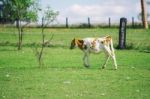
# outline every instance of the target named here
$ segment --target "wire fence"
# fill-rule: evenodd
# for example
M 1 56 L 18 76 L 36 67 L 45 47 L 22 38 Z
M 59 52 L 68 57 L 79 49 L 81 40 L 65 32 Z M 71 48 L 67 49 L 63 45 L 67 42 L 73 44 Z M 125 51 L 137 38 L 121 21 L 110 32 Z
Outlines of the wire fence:
M 57 27 L 72 28 L 91 28 L 98 27 L 109 28 L 118 27 L 120 23 L 120 19 L 121 17 L 116 18 L 115 16 L 115 18 L 113 17 L 103 18 L 105 17 L 93 18 L 88 17 L 86 18 L 69 18 L 67 17 L 62 20 L 64 21 L 60 20 L 57 20 L 57 22 L 55 22 L 49 25 L 49 27 Z M 140 28 L 144 27 L 142 25 L 142 21 L 137 18 L 133 17 L 129 18 L 127 18 L 127 27 L 134 28 Z M 149 24 L 150 26 L 150 21 L 148 22 Z
M 70 18 L 66 17 L 66 18 L 56 20 L 56 21 L 48 25 L 47 27 L 54 28 L 114 28 L 119 27 L 120 22 L 120 18 L 122 17 L 109 17 L 107 18 L 103 17 L 91 18 L 93 17 L 81 18 Z M 142 21 L 137 18 L 133 17 L 129 18 L 127 18 L 127 27 L 130 28 L 143 28 Z M 7 26 L 5 25 L 10 26 L 16 26 L 16 24 L 14 21 L 13 25 L 11 21 L 6 22 L 4 22 L 8 20 L 2 20 L 4 21 L 0 22 L 1 26 L 3 25 Z M 31 23 L 26 27 L 41 27 L 41 23 L 39 22 L 35 22 L 37 23 Z M 149 24 L 150 26 L 150 21 L 148 22 Z M 23 24 L 25 23 L 24 21 Z

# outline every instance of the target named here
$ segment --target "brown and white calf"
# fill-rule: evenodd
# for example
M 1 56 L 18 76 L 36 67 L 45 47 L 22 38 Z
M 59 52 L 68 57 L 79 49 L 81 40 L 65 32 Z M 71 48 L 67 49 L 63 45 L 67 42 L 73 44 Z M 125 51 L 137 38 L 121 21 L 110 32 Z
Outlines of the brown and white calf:
M 110 36 L 105 36 L 107 37 L 95 38 L 90 38 L 78 39 L 74 38 L 71 43 L 70 49 L 72 49 L 76 47 L 79 47 L 84 53 L 83 62 L 84 60 L 84 66 L 88 67 L 90 66 L 89 61 L 89 57 L 90 53 L 99 53 L 103 51 L 105 53 L 106 57 L 106 59 L 102 68 L 105 68 L 108 61 L 111 56 L 112 59 L 116 70 L 117 68 L 116 58 L 115 55 L 113 45 L 112 37 Z

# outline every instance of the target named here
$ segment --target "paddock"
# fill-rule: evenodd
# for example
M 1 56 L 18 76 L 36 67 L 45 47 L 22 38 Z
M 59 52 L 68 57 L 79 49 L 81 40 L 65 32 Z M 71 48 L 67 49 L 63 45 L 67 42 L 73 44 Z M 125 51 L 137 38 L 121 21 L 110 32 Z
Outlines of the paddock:
M 116 49 L 118 42 L 118 29 L 115 28 L 109 29 L 93 28 L 95 29 L 46 29 L 46 39 L 50 38 L 53 33 L 54 35 L 53 39 L 50 44 L 45 47 L 43 55 L 44 65 L 41 69 L 39 67 L 32 48 L 36 43 L 38 48 L 41 40 L 41 33 L 39 28 L 26 28 L 24 36 L 23 49 L 20 51 L 17 50 L 16 45 L 17 37 L 15 33 L 16 30 L 13 28 L 0 28 L 0 93 L 0 98 L 3 99 L 47 99 L 51 98 L 56 99 L 66 98 L 85 99 L 92 99 L 96 98 L 101 99 L 107 99 L 111 98 L 118 99 L 130 99 L 134 98 L 145 99 L 149 99 L 150 95 L 150 87 L 149 89 L 150 84 L 149 80 L 150 76 L 149 72 L 150 68 L 150 53 L 149 55 L 150 30 L 136 29 L 128 29 L 127 36 L 127 50 L 120 50 Z M 112 68 L 112 61 L 109 61 L 105 69 L 100 69 L 100 65 L 102 65 L 105 58 L 103 53 L 96 55 L 91 55 L 91 68 L 85 68 L 82 63 L 82 57 L 83 52 L 78 49 L 72 50 L 69 49 L 70 43 L 73 37 L 83 38 L 88 36 L 89 37 L 96 37 L 102 35 L 100 36 L 111 35 L 113 39 L 117 62 L 118 62 L 118 70 L 114 71 Z

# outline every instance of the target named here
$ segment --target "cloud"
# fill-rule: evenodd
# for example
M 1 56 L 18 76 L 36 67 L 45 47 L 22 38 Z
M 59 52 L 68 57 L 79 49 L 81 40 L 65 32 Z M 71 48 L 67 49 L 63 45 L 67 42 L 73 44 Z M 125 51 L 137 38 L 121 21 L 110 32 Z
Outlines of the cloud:
M 97 5 L 92 5 L 90 6 L 86 5 L 84 6 L 76 4 L 71 7 L 70 8 L 70 12 L 74 14 L 74 15 L 81 16 L 89 16 L 93 15 L 91 16 L 96 15 L 96 16 L 99 15 L 99 12 L 105 12 L 101 9 L 99 8 L 102 8 Z
M 65 9 L 63 9 L 63 12 L 60 12 L 60 17 L 59 15 L 58 19 L 65 20 L 62 18 L 69 17 L 71 21 L 72 19 L 72 23 L 76 22 L 77 23 L 86 21 L 86 19 L 84 18 L 90 17 L 96 22 L 101 21 L 99 20 L 104 21 L 108 19 L 108 17 L 111 17 L 115 19 L 116 20 L 117 20 L 121 17 L 129 17 L 131 18 L 132 16 L 137 17 L 138 13 L 140 13 L 140 4 L 139 2 L 135 3 L 129 2 L 131 3 L 126 2 L 121 0 L 121 2 L 118 0 L 117 0 L 117 4 L 114 0 L 109 0 L 109 2 L 106 1 L 101 3 L 101 4 L 88 5 L 78 4 L 74 4 L 70 6 Z
M 133 12 L 137 13 L 135 12 L 139 12 L 139 6 L 136 6 L 139 4 L 131 5 L 133 4 L 125 5 L 120 5 L 116 4 L 110 5 L 84 5 L 74 4 L 76 5 L 72 5 L 69 9 L 68 12 L 74 14 L 72 15 L 85 16 L 98 16 L 96 15 L 104 16 L 115 15 L 113 16 L 117 15 L 115 16 L 121 15 L 125 15 L 132 14 Z

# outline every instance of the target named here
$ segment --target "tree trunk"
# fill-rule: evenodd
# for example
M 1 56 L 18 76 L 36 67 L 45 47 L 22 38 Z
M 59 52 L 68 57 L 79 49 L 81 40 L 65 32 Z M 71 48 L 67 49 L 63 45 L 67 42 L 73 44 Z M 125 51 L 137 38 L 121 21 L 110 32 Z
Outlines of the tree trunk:
M 17 20 L 17 24 L 18 32 L 18 50 L 21 50 L 22 48 L 22 35 L 21 22 L 20 20 Z
M 142 15 L 142 19 L 143 27 L 146 29 L 148 29 L 147 14 L 146 8 L 146 4 L 145 0 L 141 0 L 141 9 L 142 13 L 141 11 Z
M 45 37 L 44 30 L 45 26 L 44 28 L 44 18 L 42 18 L 42 47 L 39 53 L 38 59 L 40 68 L 42 65 L 43 67 L 43 59 L 42 61 L 43 52 L 45 45 L 44 46 L 45 41 Z

